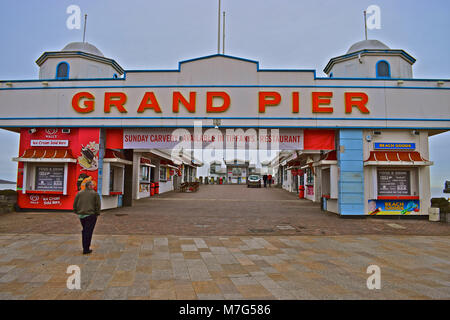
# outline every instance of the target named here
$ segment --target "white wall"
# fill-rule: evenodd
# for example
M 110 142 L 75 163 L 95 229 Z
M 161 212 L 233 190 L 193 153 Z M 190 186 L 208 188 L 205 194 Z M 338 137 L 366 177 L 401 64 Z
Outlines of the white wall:
M 372 78 L 376 78 L 376 65 L 378 61 L 383 60 L 387 61 L 390 66 L 391 78 L 412 78 L 412 65 L 407 61 L 399 56 L 380 55 L 376 56 L 370 55 L 361 55 L 361 63 L 357 56 L 351 59 L 336 63 L 333 67 L 330 72 L 332 72 L 334 77 Z
M 56 78 L 56 71 L 57 65 L 61 62 L 67 62 L 69 65 L 69 78 L 72 79 L 104 78 L 112 78 L 115 73 L 119 75 L 117 71 L 110 65 L 96 61 L 81 58 L 77 57 L 55 58 L 49 57 L 41 66 L 39 72 L 39 79 L 43 79 L 47 80 Z

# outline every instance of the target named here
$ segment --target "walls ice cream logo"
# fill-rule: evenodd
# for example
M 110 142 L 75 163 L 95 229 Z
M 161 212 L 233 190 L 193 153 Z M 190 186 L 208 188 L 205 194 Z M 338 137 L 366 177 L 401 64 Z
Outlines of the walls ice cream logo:
M 38 203 L 39 201 L 39 197 L 40 199 L 39 195 L 30 195 L 29 200 L 30 198 L 30 203 Z
M 98 166 L 98 156 L 99 144 L 93 141 L 88 144 L 89 145 L 83 146 L 82 146 L 81 150 L 81 154 L 78 158 L 78 163 L 84 170 L 93 171 L 97 170 Z
M 58 131 L 58 129 L 45 129 L 46 133 L 50 135 L 53 135 L 57 133 Z

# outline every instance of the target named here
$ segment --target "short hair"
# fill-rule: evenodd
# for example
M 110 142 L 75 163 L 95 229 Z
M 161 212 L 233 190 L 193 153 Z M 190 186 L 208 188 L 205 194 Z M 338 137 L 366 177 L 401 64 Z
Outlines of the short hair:
M 91 181 L 87 181 L 85 184 L 85 188 L 89 189 L 89 188 L 93 187 L 93 182 Z

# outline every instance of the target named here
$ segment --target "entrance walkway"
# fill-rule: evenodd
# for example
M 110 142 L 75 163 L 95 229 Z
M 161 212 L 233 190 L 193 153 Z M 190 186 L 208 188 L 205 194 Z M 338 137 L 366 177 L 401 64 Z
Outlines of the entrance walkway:
M 0 214 L 0 299 L 371 299 L 450 299 L 449 263 L 450 234 L 448 225 L 420 220 L 409 220 L 341 219 L 334 214 L 321 212 L 318 206 L 280 189 L 248 189 L 244 186 L 214 186 L 202 186 L 197 193 L 167 193 L 153 198 L 136 201 L 135 206 L 102 212 L 93 237 L 93 254 L 86 256 L 81 254 L 80 224 L 76 216 L 69 212 L 33 212 Z M 66 289 L 67 267 L 75 264 L 81 268 L 81 290 Z M 381 290 L 367 290 L 367 268 L 372 264 L 381 268 Z
M 296 195 L 278 188 L 248 188 L 244 185 L 201 185 L 199 191 L 194 193 L 185 193 L 169 192 L 150 198 L 135 201 L 134 206 L 103 211 L 96 226 L 95 234 L 155 235 L 202 236 L 233 236 L 308 235 L 356 235 L 379 234 L 404 235 L 450 235 L 450 225 L 422 220 L 362 219 L 343 219 L 332 213 L 320 211 L 319 205 L 307 200 L 299 200 Z M 69 212 L 20 212 L 0 215 L 0 233 L 38 233 L 61 234 L 78 234 L 81 229 L 77 216 Z
M 126 236 L 93 235 L 93 254 L 86 256 L 81 255 L 80 235 L 16 235 L 2 234 L 0 238 L 0 299 L 246 299 L 450 299 L 450 292 L 448 251 L 450 246 L 450 237 L 392 236 L 358 236 L 316 237 L 312 236 L 232 237 Z M 367 277 L 367 267 L 375 264 L 381 268 L 381 290 L 369 290 L 366 285 Z M 66 281 L 69 276 L 66 272 L 69 265 L 78 265 L 81 270 L 81 290 L 67 290 Z

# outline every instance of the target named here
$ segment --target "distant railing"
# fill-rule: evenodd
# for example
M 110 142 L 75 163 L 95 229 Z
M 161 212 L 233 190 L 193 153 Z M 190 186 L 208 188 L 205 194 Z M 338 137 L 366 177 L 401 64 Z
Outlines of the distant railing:
M 179 190 L 181 192 L 194 192 L 198 191 L 200 183 L 198 182 L 183 182 L 185 183 L 181 183 Z

